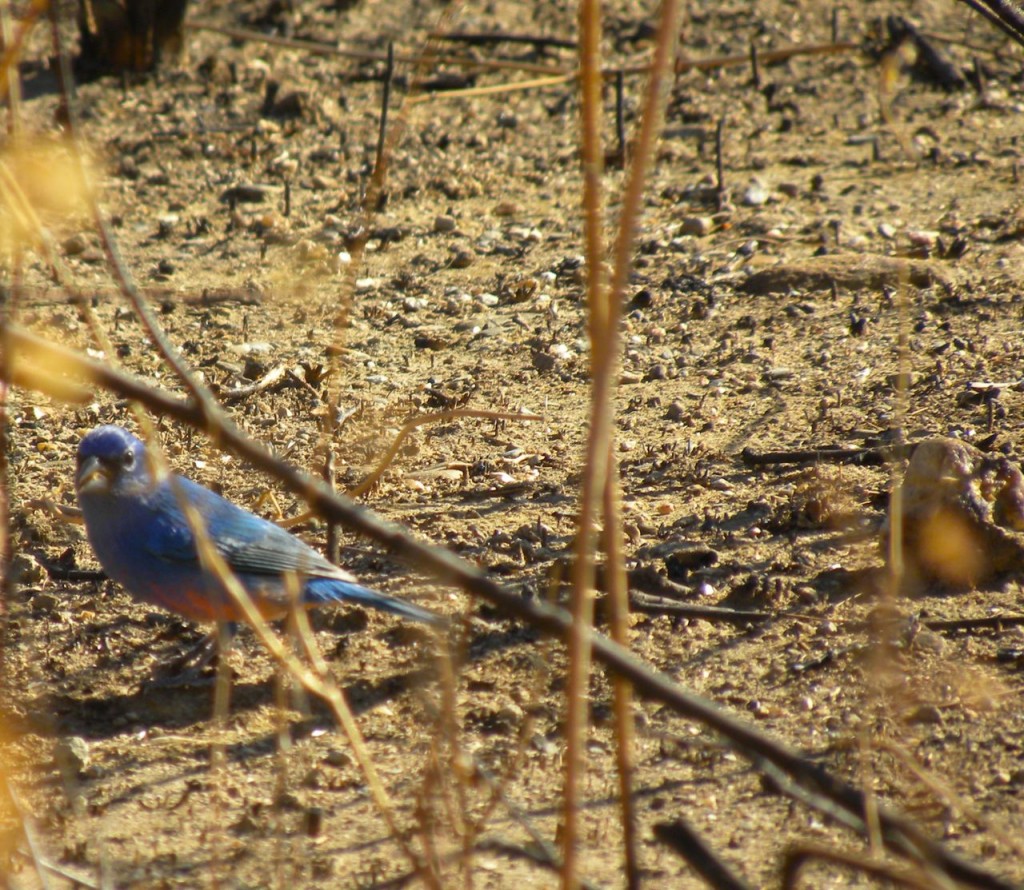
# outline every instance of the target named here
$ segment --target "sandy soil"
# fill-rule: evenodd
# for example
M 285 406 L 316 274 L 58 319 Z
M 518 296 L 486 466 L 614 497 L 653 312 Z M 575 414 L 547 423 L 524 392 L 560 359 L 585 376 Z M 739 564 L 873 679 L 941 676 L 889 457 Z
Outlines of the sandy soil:
M 984 82 L 945 92 L 904 63 L 891 81 L 893 127 L 880 122 L 878 60 L 858 49 L 763 66 L 759 91 L 747 65 L 679 75 L 646 203 L 628 306 L 616 429 L 631 564 L 677 581 L 685 602 L 771 610 L 771 621 L 740 625 L 637 612 L 631 645 L 646 661 L 914 816 L 930 834 L 1010 882 L 1024 882 L 1024 718 L 1020 628 L 906 632 L 888 657 L 873 658 L 868 630 L 882 559 L 878 541 L 896 468 L 826 462 L 753 466 L 744 452 L 881 445 L 902 419 L 908 440 L 951 435 L 1021 458 L 1021 170 L 1024 99 L 1019 50 L 954 3 L 841 4 L 840 37 L 864 46 L 877 18 L 896 12 L 949 39 L 935 43 L 964 71 L 981 70 Z M 382 66 L 188 32 L 188 60 L 156 79 L 101 79 L 78 89 L 80 123 L 125 260 L 188 361 L 223 394 L 283 366 L 282 384 L 228 404 L 237 423 L 295 463 L 319 472 L 318 428 L 329 392 L 349 416 L 337 436 L 339 486 L 356 485 L 411 416 L 452 406 L 537 412 L 543 423 L 444 422 L 418 429 L 366 503 L 481 566 L 527 597 L 555 592 L 572 537 L 589 398 L 575 93 L 570 85 L 458 99 L 420 91 L 391 150 L 387 204 L 376 214 L 346 327 L 335 332 L 345 266 L 336 259 L 361 221 L 360 200 L 376 147 Z M 34 498 L 72 505 L 75 443 L 97 422 L 132 422 L 126 406 L 103 393 L 82 409 L 14 390 L 9 395 L 11 529 L 23 576 L 4 617 L 2 764 L 47 858 L 72 873 L 115 887 L 396 887 L 409 868 L 372 800 L 343 736 L 322 704 L 275 690 L 273 662 L 245 632 L 230 659 L 235 678 L 227 723 L 212 719 L 212 685 L 154 686 L 152 668 L 198 641 L 203 629 L 138 604 L 99 577 L 82 529 L 27 505 Z M 459 746 L 503 781 L 465 873 L 458 866 L 459 824 L 486 813 L 487 785 L 455 782 L 439 711 L 437 641 L 391 617 L 338 608 L 313 617 L 317 639 L 352 704 L 401 826 L 442 858 L 445 885 L 554 887 L 556 877 L 531 860 L 528 829 L 555 843 L 562 776 L 565 651 L 350 535 L 341 560 L 366 582 L 449 614 L 480 617 L 458 659 L 454 728 Z M 662 708 L 638 703 L 636 798 L 646 887 L 702 886 L 687 864 L 652 837 L 653 824 L 685 816 L 753 886 L 773 886 L 784 851 L 807 841 L 859 852 L 863 841 L 777 793 L 712 734 Z M 301 0 L 275 19 L 268 4 L 195 4 L 191 18 L 226 26 L 283 27 L 296 36 L 381 52 L 389 39 L 411 52 L 434 27 L 572 36 L 575 11 L 563 2 L 466 4 L 356 2 L 333 7 Z M 693 8 L 684 28 L 685 53 L 702 58 L 832 39 L 822 5 L 800 0 Z M 48 221 L 70 274 L 92 301 L 120 366 L 180 393 L 113 286 L 96 236 L 83 215 Z M 604 887 L 623 884 L 608 680 L 595 675 L 581 856 L 585 877 Z M 175 468 L 269 517 L 300 515 L 303 504 L 189 431 L 163 422 L 162 439 Z M 78 348 L 94 347 L 83 319 L 34 256 L 16 318 L 39 333 Z M 920 622 L 1019 612 L 1021 582 L 1012 576 L 983 590 L 926 592 L 898 608 Z M 622 2 L 608 13 L 607 64 L 637 64 L 649 50 L 651 13 Z M 10 887 L 37 886 L 15 818 L 4 803 L 0 866 Z M 32 131 L 53 134 L 59 99 L 34 69 L 23 119 Z M 477 46 L 479 56 L 571 67 L 571 50 Z M 909 408 L 902 415 L 896 382 L 901 315 L 909 335 Z M 865 877 L 812 865 L 805 886 L 868 886 Z M 725 207 L 714 196 L 716 122 L 724 116 Z M 921 260 L 900 288 L 880 257 Z M 625 120 L 634 125 L 642 81 L 626 79 Z M 322 548 L 324 524 L 308 520 L 294 530 Z M 967 388 L 979 380 L 1005 384 L 987 401 Z M 482 71 L 479 87 L 529 76 Z M 267 78 L 280 82 L 276 108 L 263 108 Z M 235 186 L 254 186 L 253 202 L 227 200 Z M 347 349 L 327 379 L 336 336 Z M 623 173 L 610 169 L 606 186 L 617 196 Z M 807 264 L 831 255 L 824 278 Z M 400 64 L 399 98 L 414 75 Z M 29 48 L 45 57 L 44 33 Z

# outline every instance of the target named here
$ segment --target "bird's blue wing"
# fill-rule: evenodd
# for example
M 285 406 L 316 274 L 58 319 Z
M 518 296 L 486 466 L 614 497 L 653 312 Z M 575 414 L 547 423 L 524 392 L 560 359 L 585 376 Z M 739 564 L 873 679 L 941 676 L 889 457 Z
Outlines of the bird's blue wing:
M 160 518 L 146 536 L 146 550 L 156 557 L 173 562 L 199 563 L 194 536 L 178 501 L 181 496 L 197 508 L 217 549 L 231 568 L 237 573 L 276 575 L 293 572 L 308 576 L 345 578 L 349 576 L 299 539 L 275 524 L 236 505 L 206 488 L 184 477 L 175 477 L 164 481 L 152 495 L 152 504 Z

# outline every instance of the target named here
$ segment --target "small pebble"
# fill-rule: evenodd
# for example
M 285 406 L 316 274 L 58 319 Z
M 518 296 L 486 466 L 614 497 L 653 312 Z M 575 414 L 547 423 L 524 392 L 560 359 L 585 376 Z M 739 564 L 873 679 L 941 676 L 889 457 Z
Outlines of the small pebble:
M 90 763 L 90 757 L 89 746 L 83 738 L 75 736 L 70 736 L 58 742 L 54 752 L 55 759 L 59 767 L 67 767 L 78 777 Z
M 140 174 L 138 164 L 132 156 L 128 155 L 123 155 L 120 160 L 119 165 L 120 174 L 125 178 L 130 180 L 134 180 L 138 179 Z
M 66 256 L 76 256 L 85 252 L 88 248 L 88 242 L 84 235 L 79 233 L 71 236 L 62 242 L 62 250 Z
M 241 184 L 232 187 L 224 191 L 220 196 L 220 201 L 224 203 L 258 203 L 264 201 L 267 196 L 266 190 L 260 186 Z
M 911 244 L 918 247 L 934 248 L 939 239 L 939 233 L 934 231 L 918 230 L 909 230 L 906 234 Z
M 764 187 L 758 183 L 752 183 L 741 195 L 741 203 L 745 206 L 754 207 L 764 205 L 768 200 L 768 193 Z
M 31 603 L 33 610 L 38 613 L 47 614 L 56 612 L 59 606 L 59 599 L 55 596 L 49 593 L 38 593 L 32 598 Z M 35 580 L 40 580 L 42 571 L 37 564 L 33 566 L 40 577 Z M 34 580 L 23 577 L 18 581 Z
M 907 722 L 911 724 L 927 724 L 932 725 L 941 724 L 943 720 L 941 712 L 935 705 L 929 704 L 923 704 L 916 708 L 911 713 L 907 715 Z
M 467 268 L 473 264 L 476 258 L 474 253 L 470 250 L 462 248 L 453 251 L 450 263 L 451 267 L 457 269 L 463 269 Z
M 714 230 L 714 221 L 711 217 L 703 216 L 690 216 L 682 218 L 679 230 L 679 234 L 700 237 L 708 236 Z

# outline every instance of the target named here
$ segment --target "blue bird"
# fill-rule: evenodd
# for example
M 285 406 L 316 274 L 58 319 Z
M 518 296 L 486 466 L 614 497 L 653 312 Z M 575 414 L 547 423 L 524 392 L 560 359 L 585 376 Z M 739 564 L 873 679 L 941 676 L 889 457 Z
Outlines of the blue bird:
M 143 442 L 121 427 L 106 424 L 91 431 L 80 441 L 77 457 L 76 490 L 90 543 L 104 571 L 138 600 L 164 608 L 196 622 L 237 622 L 245 617 L 224 586 L 201 566 L 194 535 L 181 507 L 181 497 L 201 514 L 212 543 L 239 580 L 264 618 L 273 619 L 286 615 L 291 606 L 288 592 L 297 590 L 299 602 L 307 608 L 333 602 L 351 602 L 436 626 L 444 623 L 440 616 L 400 599 L 361 586 L 350 573 L 338 567 L 281 527 L 240 507 L 195 482 L 178 475 L 155 479 Z

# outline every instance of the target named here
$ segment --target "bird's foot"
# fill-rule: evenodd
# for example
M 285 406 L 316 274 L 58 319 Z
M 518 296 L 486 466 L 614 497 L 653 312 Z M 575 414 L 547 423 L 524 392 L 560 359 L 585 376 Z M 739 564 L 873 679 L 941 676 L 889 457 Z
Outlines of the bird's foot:
M 236 626 L 232 623 L 204 636 L 198 643 L 183 654 L 158 663 L 153 670 L 152 681 L 154 685 L 164 688 L 187 686 L 208 685 L 214 682 L 217 676 L 221 645 L 230 646 L 236 631 Z

